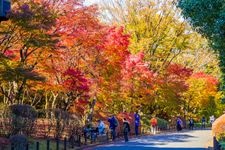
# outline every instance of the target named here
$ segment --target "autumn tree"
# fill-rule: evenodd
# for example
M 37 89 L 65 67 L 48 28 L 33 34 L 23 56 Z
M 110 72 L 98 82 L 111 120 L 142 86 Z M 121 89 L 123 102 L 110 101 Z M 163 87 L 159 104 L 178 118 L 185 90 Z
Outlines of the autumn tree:
M 155 98 L 152 98 L 156 82 L 157 75 L 153 71 L 148 68 L 148 64 L 144 61 L 144 53 L 140 53 L 136 55 L 130 54 L 124 62 L 123 67 L 121 71 L 122 75 L 121 85 L 121 93 L 123 97 L 125 106 L 124 111 L 130 112 L 145 104 L 150 104 L 153 100 Z
M 142 50 L 145 54 L 145 60 L 150 62 L 149 67 L 153 70 L 158 72 L 163 70 L 172 62 L 174 62 L 174 59 L 182 53 L 191 50 L 197 50 L 197 47 L 202 43 L 195 43 L 195 41 L 199 41 L 199 37 L 195 32 L 191 30 L 186 21 L 179 16 L 180 12 L 175 6 L 172 0 L 168 1 L 162 0 L 152 1 L 150 2 L 146 0 L 142 1 L 138 0 L 127 1 L 111 0 L 112 1 L 103 3 L 103 9 L 107 10 L 111 15 L 112 21 L 116 21 L 117 24 L 125 26 L 125 31 L 131 35 L 129 49 L 132 53 L 136 53 Z
M 20 1 L 15 1 L 13 4 L 12 10 L 9 14 L 9 21 L 2 23 L 0 28 L 1 32 L 1 42 L 0 46 L 1 54 L 1 80 L 9 82 L 1 82 L 1 92 L 8 103 L 23 103 L 22 94 L 24 90 L 27 85 L 28 81 L 37 80 L 44 80 L 35 70 L 38 63 L 43 60 L 43 53 L 52 53 L 56 42 L 54 38 L 56 36 L 53 34 L 49 34 L 48 31 L 52 28 L 56 21 L 53 13 L 48 8 L 48 4 L 44 3 L 40 3 L 32 1 L 24 1 L 23 3 Z
M 219 100 L 221 97 L 222 96 L 220 92 L 219 93 L 217 88 L 218 84 L 218 79 L 214 77 L 211 75 L 206 74 L 202 72 L 198 72 L 198 73 L 191 74 L 193 75 L 187 80 L 188 86 L 189 84 L 189 89 L 184 93 L 185 107 L 186 112 L 189 116 L 198 115 L 202 116 L 203 115 L 208 117 L 212 115 L 216 115 L 217 107 L 221 107 L 219 105 Z

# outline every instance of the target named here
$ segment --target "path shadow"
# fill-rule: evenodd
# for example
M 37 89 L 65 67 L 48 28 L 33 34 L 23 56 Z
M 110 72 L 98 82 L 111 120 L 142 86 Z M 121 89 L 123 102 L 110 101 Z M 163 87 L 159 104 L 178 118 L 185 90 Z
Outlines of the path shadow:
M 152 136 L 146 136 L 130 140 L 128 143 L 120 142 L 113 143 L 96 147 L 90 148 L 90 150 L 206 150 L 206 148 L 196 147 L 191 147 L 191 145 L 188 145 L 192 148 L 186 148 L 182 146 L 180 148 L 177 144 L 177 147 L 176 144 L 184 142 L 183 143 L 185 144 L 190 143 L 198 137 L 188 134 L 188 132 L 185 132 L 181 133 L 175 133 L 167 135 L 166 134 L 162 135 Z M 169 142 L 170 144 L 170 145 L 166 146 Z M 171 146 L 172 143 L 174 146 L 173 148 L 173 145 Z
M 196 147 L 192 148 L 188 148 L 176 147 L 177 148 L 171 147 L 165 147 L 167 148 L 159 147 L 161 148 L 157 147 L 150 147 L 136 146 L 137 147 L 129 146 L 130 145 L 126 146 L 112 147 L 101 147 L 91 149 L 93 150 L 207 150 L 204 148 L 196 148 L 198 147 L 194 148 Z
M 166 135 L 151 136 L 147 136 L 142 139 L 140 141 L 144 140 L 145 142 L 147 141 L 151 141 L 166 142 L 188 142 L 190 138 L 196 138 L 198 137 L 194 136 L 188 134 L 182 133 L 178 133 L 180 134 L 171 134 L 170 136 Z M 140 139 L 133 139 L 132 141 L 138 142 L 139 140 Z

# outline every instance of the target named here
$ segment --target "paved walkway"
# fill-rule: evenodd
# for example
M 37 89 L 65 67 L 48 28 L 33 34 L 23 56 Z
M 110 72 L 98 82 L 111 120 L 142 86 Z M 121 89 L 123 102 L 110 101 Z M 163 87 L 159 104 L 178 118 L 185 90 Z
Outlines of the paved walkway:
M 185 131 L 178 133 L 170 133 L 152 136 L 147 136 L 133 139 L 126 143 L 124 142 L 117 142 L 112 144 L 99 146 L 92 148 L 92 150 L 203 150 L 207 149 L 212 140 L 211 131 L 212 130 L 195 130 L 193 131 Z

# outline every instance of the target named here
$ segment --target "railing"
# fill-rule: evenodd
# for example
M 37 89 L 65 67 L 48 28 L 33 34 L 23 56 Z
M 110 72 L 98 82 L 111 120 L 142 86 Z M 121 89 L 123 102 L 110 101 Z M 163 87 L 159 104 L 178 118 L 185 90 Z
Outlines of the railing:
M 107 129 L 104 135 L 99 135 L 95 133 L 94 133 L 96 137 L 92 138 L 94 137 L 91 135 L 87 136 L 84 132 L 78 132 L 74 134 L 70 137 L 66 137 L 59 139 L 49 138 L 43 137 L 42 139 L 38 138 L 39 139 L 33 139 L 33 142 L 29 141 L 25 149 L 28 150 L 40 150 L 45 149 L 43 150 L 48 150 L 52 149 L 57 150 L 61 149 L 66 150 L 74 149 L 76 147 L 81 147 L 93 145 L 98 144 L 104 144 L 108 142 L 112 141 L 112 137 L 110 131 L 108 130 Z M 146 135 L 150 134 L 150 129 L 143 128 L 140 132 L 140 135 Z M 116 134 L 116 140 L 121 140 L 124 138 L 123 133 L 121 130 Z M 10 145 L 11 150 L 15 150 L 16 149 L 14 145 Z M 131 137 L 135 137 L 134 133 L 130 133 L 129 135 L 130 139 Z
M 112 141 L 112 137 L 110 131 L 106 130 L 105 134 L 103 136 L 98 135 L 94 138 L 93 139 L 92 135 L 88 137 L 84 132 L 82 127 L 79 127 L 73 126 L 74 128 L 73 132 L 70 125 L 63 127 L 62 131 L 60 131 L 60 136 L 55 136 L 58 131 L 57 132 L 56 124 L 54 124 L 48 119 L 42 119 L 40 118 L 36 120 L 36 122 L 34 128 L 33 128 L 35 132 L 33 132 L 29 137 L 34 141 L 29 141 L 26 147 L 27 150 L 32 149 L 37 149 L 35 150 L 41 149 L 45 149 L 49 150 L 50 148 L 58 150 L 59 149 L 67 149 L 71 147 L 77 147 L 86 146 L 92 144 L 98 144 L 105 143 L 109 141 Z M 140 135 L 144 135 L 151 134 L 150 131 L 150 127 L 148 126 L 141 126 L 139 132 Z M 122 139 L 124 138 L 122 130 L 122 126 L 119 126 L 117 130 L 117 139 Z M 135 136 L 134 129 L 131 124 L 132 130 L 133 131 L 129 134 L 130 138 Z M 4 124 L 0 124 L 0 132 L 3 131 L 1 127 Z M 10 130 L 10 127 L 5 128 L 3 133 L 7 131 L 5 129 Z M 11 149 L 13 150 L 15 146 L 11 144 Z M 11 124 L 7 123 L 5 124 L 9 125 Z M 1 122 L 3 123 L 3 120 L 0 121 Z
M 75 148 L 73 147 L 69 147 L 69 140 L 68 142 L 67 138 L 63 138 L 65 139 L 63 141 L 57 140 L 54 141 L 54 145 L 52 143 L 52 145 L 50 144 L 51 140 L 47 139 L 46 142 L 46 144 L 43 148 L 43 145 L 41 149 L 40 142 L 36 141 L 38 142 L 35 142 L 35 145 L 31 144 L 29 144 L 29 143 L 24 146 L 25 149 L 28 150 L 44 150 L 42 149 L 48 150 L 53 149 L 52 147 L 54 146 L 54 149 L 57 150 L 62 150 L 60 149 L 66 150 L 70 148 Z M 19 149 L 15 146 L 15 145 L 11 144 L 11 150 Z M 78 145 L 80 142 L 81 141 L 78 141 Z M 80 146 L 79 144 L 78 146 Z

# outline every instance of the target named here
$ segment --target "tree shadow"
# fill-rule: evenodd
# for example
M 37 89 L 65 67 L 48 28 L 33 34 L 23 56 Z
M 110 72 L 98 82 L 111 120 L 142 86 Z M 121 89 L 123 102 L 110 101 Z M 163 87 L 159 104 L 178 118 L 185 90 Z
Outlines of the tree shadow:
M 174 133 L 176 134 L 165 135 L 149 136 L 141 137 L 141 139 L 135 138 L 137 139 L 133 139 L 127 143 L 121 142 L 116 143 L 97 147 L 91 149 L 94 150 L 186 150 L 190 149 L 195 150 L 204 150 L 204 148 L 200 148 L 198 147 L 194 148 L 190 148 L 174 147 L 164 147 L 169 143 L 174 143 L 174 146 L 176 143 L 189 142 L 195 138 L 197 138 L 196 136 L 192 136 L 188 134 L 182 133 L 178 133 L 180 134 Z
M 188 142 L 190 138 L 196 138 L 198 137 L 194 136 L 188 134 L 182 133 L 178 133 L 180 134 L 170 134 L 170 136 L 166 135 L 150 136 L 143 137 L 143 139 L 145 142 L 147 141 L 151 141 L 166 142 Z M 135 139 L 131 141 L 139 142 L 137 141 L 143 141 L 138 139 L 135 140 Z
M 102 147 L 91 149 L 94 150 L 206 150 L 205 148 L 201 148 L 195 147 L 197 148 L 193 147 L 195 148 L 189 148 L 175 147 L 177 148 L 172 147 L 162 148 L 164 147 L 157 148 L 159 147 L 145 147 L 139 146 L 141 147 L 137 146 L 135 147 L 131 146 L 127 145 L 129 146 L 125 146 L 111 147 Z

